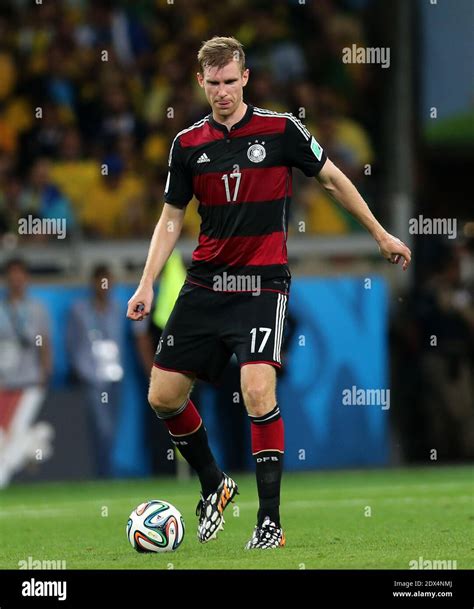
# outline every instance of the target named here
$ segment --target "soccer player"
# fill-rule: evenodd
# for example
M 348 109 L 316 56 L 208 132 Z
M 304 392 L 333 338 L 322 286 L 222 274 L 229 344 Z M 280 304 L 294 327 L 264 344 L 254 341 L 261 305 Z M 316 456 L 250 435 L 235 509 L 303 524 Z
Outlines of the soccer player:
M 137 290 L 128 302 L 127 316 L 133 320 L 141 320 L 150 313 L 153 296 L 153 285 L 179 238 L 187 203 L 196 195 L 202 220 L 199 238 L 185 281 L 157 348 L 149 389 L 149 404 L 167 427 L 173 441 L 199 477 L 202 489 L 197 509 L 199 542 L 204 543 L 216 537 L 224 522 L 223 512 L 238 492 L 236 482 L 220 469 L 212 454 L 203 422 L 189 395 L 196 377 L 212 382 L 218 379 L 233 353 L 237 356 L 241 369 L 241 387 L 244 401 L 251 423 L 252 452 L 255 459 L 259 506 L 255 530 L 245 548 L 274 548 L 286 545 L 279 510 L 284 448 L 284 427 L 276 397 L 276 368 L 281 366 L 281 351 L 291 277 L 287 262 L 287 220 L 292 191 L 292 167 L 298 167 L 306 176 L 315 177 L 323 187 L 371 233 L 384 257 L 396 265 L 402 258 L 404 270 L 410 262 L 410 249 L 380 225 L 352 183 L 327 157 L 322 147 L 294 115 L 257 108 L 243 101 L 243 90 L 249 79 L 242 45 L 232 37 L 214 37 L 204 43 L 198 53 L 199 70 L 197 78 L 212 109 L 210 114 L 177 134 L 171 145 L 163 211 L 154 231 L 142 277 Z

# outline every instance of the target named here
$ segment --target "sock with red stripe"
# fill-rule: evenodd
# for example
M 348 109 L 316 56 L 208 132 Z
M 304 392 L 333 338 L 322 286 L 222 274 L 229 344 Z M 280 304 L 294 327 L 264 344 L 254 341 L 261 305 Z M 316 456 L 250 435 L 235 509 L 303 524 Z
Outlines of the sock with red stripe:
M 203 496 L 206 497 L 215 491 L 221 482 L 223 473 L 219 468 L 213 456 L 208 443 L 207 433 L 200 415 L 192 401 L 188 399 L 179 409 L 171 414 L 157 414 L 158 418 L 162 419 L 169 431 L 172 441 L 189 464 L 196 472 L 200 480 Z
M 280 515 L 279 511 L 281 482 L 283 467 L 284 439 L 284 428 L 278 404 L 272 411 L 260 417 L 249 415 L 251 420 L 251 429 L 252 451 L 256 464 L 256 476 L 259 501 L 259 507 L 257 519 L 257 526 L 261 525 L 267 515 L 279 528 L 280 524 Z

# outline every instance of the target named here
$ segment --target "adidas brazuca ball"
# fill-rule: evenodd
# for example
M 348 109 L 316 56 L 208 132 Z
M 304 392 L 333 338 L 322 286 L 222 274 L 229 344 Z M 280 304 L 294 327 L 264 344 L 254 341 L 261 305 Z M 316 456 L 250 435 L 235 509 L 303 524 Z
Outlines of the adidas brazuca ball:
M 129 517 L 126 530 L 128 539 L 133 548 L 139 552 L 145 553 L 150 552 L 168 552 L 176 550 L 183 541 L 185 530 L 184 521 L 180 512 L 170 503 L 160 500 L 152 500 L 143 503 L 133 510 Z

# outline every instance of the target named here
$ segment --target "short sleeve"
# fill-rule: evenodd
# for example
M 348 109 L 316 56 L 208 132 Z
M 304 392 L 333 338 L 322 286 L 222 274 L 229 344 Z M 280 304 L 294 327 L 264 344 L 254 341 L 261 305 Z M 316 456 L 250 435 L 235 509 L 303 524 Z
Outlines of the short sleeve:
M 192 176 L 185 164 L 183 152 L 178 137 L 173 141 L 169 157 L 169 161 L 168 174 L 165 188 L 164 197 L 165 202 L 180 208 L 185 208 L 193 196 Z
M 286 162 L 289 166 L 299 168 L 307 177 L 315 177 L 323 167 L 327 157 L 322 147 L 301 122 L 293 115 L 289 115 L 286 122 L 284 137 L 284 145 Z

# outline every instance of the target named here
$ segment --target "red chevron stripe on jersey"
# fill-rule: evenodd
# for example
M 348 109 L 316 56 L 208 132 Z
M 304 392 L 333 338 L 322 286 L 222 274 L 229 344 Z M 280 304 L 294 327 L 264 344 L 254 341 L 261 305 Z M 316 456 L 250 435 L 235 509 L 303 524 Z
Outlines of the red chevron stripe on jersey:
M 275 167 L 255 168 L 241 168 L 240 173 L 240 181 L 235 203 L 270 201 L 281 199 L 292 195 L 292 180 L 291 171 L 288 167 L 279 166 Z M 193 176 L 193 186 L 196 196 L 202 205 L 210 206 L 215 205 L 230 205 L 226 199 L 222 172 L 213 172 Z M 232 194 L 236 185 L 231 177 Z
M 287 260 L 287 253 L 284 232 L 276 232 L 268 235 L 247 237 L 232 237 L 225 239 L 219 239 L 211 238 L 203 234 L 199 235 L 199 244 L 193 254 L 192 261 L 211 261 L 215 263 L 225 263 L 232 266 L 244 266 L 285 264 Z
M 180 136 L 180 143 L 183 148 L 199 146 L 213 142 L 220 139 L 224 139 L 225 136 L 223 132 L 212 128 L 208 121 L 204 121 L 202 125 L 185 133 Z

